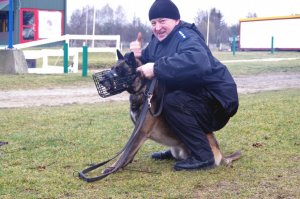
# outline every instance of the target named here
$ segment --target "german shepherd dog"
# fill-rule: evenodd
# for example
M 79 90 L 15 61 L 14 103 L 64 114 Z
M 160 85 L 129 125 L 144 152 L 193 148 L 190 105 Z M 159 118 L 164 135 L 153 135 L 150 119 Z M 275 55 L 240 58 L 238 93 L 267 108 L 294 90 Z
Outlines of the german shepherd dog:
M 177 138 L 170 128 L 165 119 L 163 113 L 158 115 L 152 114 L 159 109 L 161 101 L 159 97 L 162 89 L 160 82 L 158 82 L 154 89 L 153 96 L 151 99 L 151 109 L 146 113 L 144 121 L 141 127 L 134 137 L 127 145 L 123 152 L 115 163 L 103 171 L 105 173 L 118 170 L 124 167 L 131 162 L 141 146 L 147 139 L 151 139 L 170 148 L 172 154 L 175 159 L 180 160 L 188 158 L 190 154 L 190 150 L 185 146 L 181 140 Z M 135 125 L 137 122 L 143 105 L 145 100 L 146 85 L 149 80 L 142 77 L 136 70 L 137 67 L 141 65 L 141 62 L 135 58 L 133 53 L 126 53 L 124 56 L 117 50 L 118 62 L 109 70 L 101 74 L 101 77 L 94 79 L 99 95 L 103 97 L 107 97 L 125 91 L 125 90 L 130 93 L 130 116 Z M 239 159 L 241 155 L 240 150 L 226 157 L 223 156 L 221 152 L 217 141 L 213 133 L 208 133 L 207 136 L 208 140 L 214 155 L 215 162 L 215 166 L 219 166 L 222 162 L 226 165 L 231 164 L 234 160 Z M 100 84 L 102 88 L 98 88 Z

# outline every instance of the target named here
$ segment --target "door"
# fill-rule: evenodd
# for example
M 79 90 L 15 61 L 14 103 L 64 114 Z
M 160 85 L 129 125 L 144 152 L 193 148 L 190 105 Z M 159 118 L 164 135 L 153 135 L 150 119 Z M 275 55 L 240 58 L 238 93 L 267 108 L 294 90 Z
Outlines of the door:
M 37 23 L 37 10 L 33 9 L 21 9 L 20 18 L 20 38 L 20 42 L 22 43 L 30 41 L 33 41 L 38 39 L 38 35 L 37 28 L 38 30 Z

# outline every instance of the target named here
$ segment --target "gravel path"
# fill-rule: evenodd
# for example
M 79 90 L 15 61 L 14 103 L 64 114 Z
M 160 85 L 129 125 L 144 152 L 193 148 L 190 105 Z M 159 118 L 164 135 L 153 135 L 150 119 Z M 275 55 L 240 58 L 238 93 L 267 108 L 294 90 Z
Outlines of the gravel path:
M 18 90 L 0 91 L 0 108 L 26 107 L 41 106 L 61 106 L 69 104 L 87 104 L 110 101 L 128 100 L 128 94 L 124 92 L 118 95 L 106 98 L 100 98 L 94 86 L 88 87 L 67 87 L 46 89 Z M 253 93 L 274 90 L 278 90 L 290 88 L 300 88 L 300 73 L 278 73 L 274 74 L 269 74 L 250 76 L 238 76 L 234 77 L 238 87 L 238 92 L 241 94 Z

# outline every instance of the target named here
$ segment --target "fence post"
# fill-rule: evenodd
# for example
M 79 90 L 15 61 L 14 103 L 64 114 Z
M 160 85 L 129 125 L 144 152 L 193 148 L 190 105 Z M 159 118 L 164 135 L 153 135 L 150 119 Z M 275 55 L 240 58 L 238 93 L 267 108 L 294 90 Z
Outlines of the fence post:
M 272 35 L 271 42 L 271 53 L 274 54 L 274 37 Z
M 236 52 L 236 37 L 234 34 L 233 38 L 233 42 L 232 40 L 233 43 L 232 48 L 233 48 L 232 51 L 234 56 Z
M 83 46 L 82 49 L 83 47 L 82 60 L 82 76 L 85 77 L 87 76 L 88 60 L 88 47 L 85 42 Z
M 68 57 L 69 59 L 68 50 L 68 43 L 64 43 L 64 48 L 63 46 L 64 52 L 64 73 L 68 74 L 66 73 L 68 73 L 68 60 L 69 62 Z
M 9 49 L 13 49 L 13 26 L 14 22 L 13 19 L 14 21 L 13 17 L 14 19 L 13 14 L 13 0 L 9 0 L 9 21 L 8 19 L 9 24 L 9 28 L 8 32 L 9 30 L 8 39 L 8 47 Z

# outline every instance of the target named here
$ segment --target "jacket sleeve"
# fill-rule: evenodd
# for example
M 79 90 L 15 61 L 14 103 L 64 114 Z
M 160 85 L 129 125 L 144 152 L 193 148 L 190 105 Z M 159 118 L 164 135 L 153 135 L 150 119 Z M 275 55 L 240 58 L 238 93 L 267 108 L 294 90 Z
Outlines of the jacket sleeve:
M 194 32 L 190 31 L 190 36 L 184 40 L 180 41 L 177 48 L 177 52 L 173 56 L 163 57 L 159 59 L 155 62 L 154 68 L 154 72 L 158 79 L 164 80 L 168 82 L 183 84 L 189 84 L 193 82 L 194 78 L 196 78 L 198 83 L 201 82 L 202 78 L 205 74 L 210 73 L 212 69 L 212 65 L 214 64 L 213 58 L 207 49 L 203 40 Z

